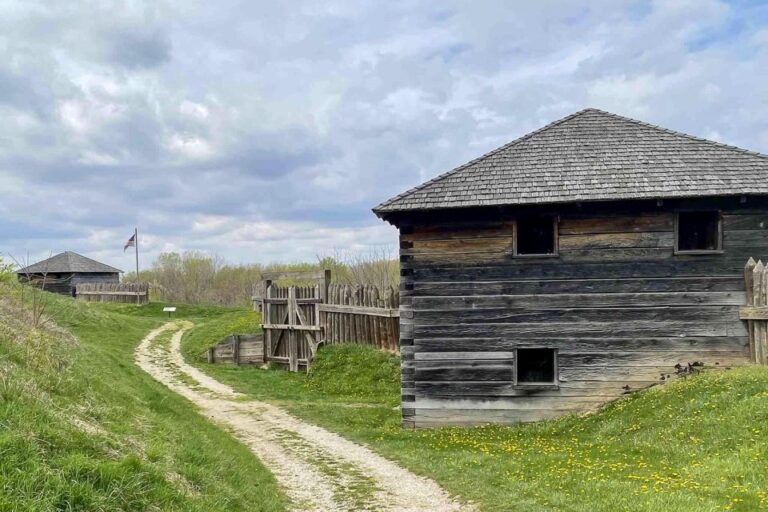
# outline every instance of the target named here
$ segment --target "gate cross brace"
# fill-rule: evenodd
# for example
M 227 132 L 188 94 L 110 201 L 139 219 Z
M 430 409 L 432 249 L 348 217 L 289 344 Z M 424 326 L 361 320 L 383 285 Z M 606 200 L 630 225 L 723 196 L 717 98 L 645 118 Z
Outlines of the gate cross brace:
M 318 326 L 307 325 L 293 324 L 262 324 L 262 328 L 267 329 L 292 330 L 290 331 L 318 331 L 322 330 L 322 327 Z
M 744 306 L 739 309 L 739 316 L 741 320 L 768 320 L 768 306 Z

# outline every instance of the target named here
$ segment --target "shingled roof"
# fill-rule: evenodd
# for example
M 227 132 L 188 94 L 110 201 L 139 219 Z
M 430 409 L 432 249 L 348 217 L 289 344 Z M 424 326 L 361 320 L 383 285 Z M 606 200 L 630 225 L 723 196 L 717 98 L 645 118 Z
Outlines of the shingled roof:
M 17 270 L 17 274 L 52 273 L 120 273 L 120 270 L 81 255 L 70 251 L 66 251 L 39 262 L 33 264 L 27 267 Z
M 596 109 L 589 108 L 556 121 L 382 203 L 373 210 L 380 217 L 392 212 L 481 206 L 541 204 L 629 199 L 650 199 L 701 196 L 768 194 L 768 156 L 677 132 Z

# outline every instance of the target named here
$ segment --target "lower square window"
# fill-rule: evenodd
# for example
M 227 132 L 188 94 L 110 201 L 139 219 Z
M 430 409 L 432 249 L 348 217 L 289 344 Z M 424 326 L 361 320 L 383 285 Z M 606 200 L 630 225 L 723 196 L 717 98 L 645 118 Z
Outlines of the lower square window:
M 538 384 L 553 385 L 557 384 L 557 354 L 555 349 L 541 348 L 528 348 L 524 349 L 517 349 L 515 361 L 515 383 L 523 385 L 534 385 Z

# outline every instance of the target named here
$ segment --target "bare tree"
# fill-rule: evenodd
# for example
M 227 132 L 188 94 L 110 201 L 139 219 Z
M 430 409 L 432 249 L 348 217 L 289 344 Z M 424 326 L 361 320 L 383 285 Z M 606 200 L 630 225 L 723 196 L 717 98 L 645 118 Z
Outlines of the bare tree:
M 399 264 L 396 251 L 391 245 L 370 246 L 366 251 L 352 251 L 341 249 L 335 249 L 332 256 L 318 258 L 320 265 L 336 270 L 333 276 L 334 282 L 355 285 L 374 285 L 381 289 L 399 286 Z
M 42 326 L 44 322 L 46 308 L 48 304 L 48 296 L 45 291 L 46 286 L 48 282 L 48 259 L 40 272 L 30 272 L 28 269 L 31 264 L 28 252 L 22 265 L 18 259 L 11 255 L 11 258 L 20 270 L 24 278 L 20 285 L 20 297 L 22 304 L 28 307 L 30 314 L 30 320 L 32 327 L 37 328 Z M 49 258 L 53 255 L 49 252 Z
M 333 282 L 356 285 L 375 285 L 383 290 L 391 286 L 397 288 L 399 284 L 399 266 L 396 250 L 389 246 L 375 246 L 366 250 L 356 252 L 337 249 L 329 256 L 321 256 L 314 262 L 259 264 L 229 264 L 222 257 L 194 251 L 182 253 L 163 253 L 157 257 L 150 268 L 142 272 L 142 280 L 150 282 L 155 295 L 159 300 L 176 302 L 201 303 L 236 306 L 244 306 L 250 303 L 255 284 L 260 283 L 263 272 L 310 271 L 328 269 L 332 271 Z M 290 284 L 304 284 L 298 282 Z

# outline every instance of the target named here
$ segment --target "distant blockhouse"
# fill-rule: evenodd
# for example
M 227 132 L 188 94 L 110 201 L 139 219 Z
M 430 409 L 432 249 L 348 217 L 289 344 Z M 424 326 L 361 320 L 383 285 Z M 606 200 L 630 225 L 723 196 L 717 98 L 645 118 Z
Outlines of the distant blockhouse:
M 17 271 L 18 279 L 23 282 L 29 282 L 41 287 L 48 291 L 65 295 L 76 296 L 78 284 L 91 283 L 119 283 L 120 270 L 73 252 L 67 251 L 28 266 Z

